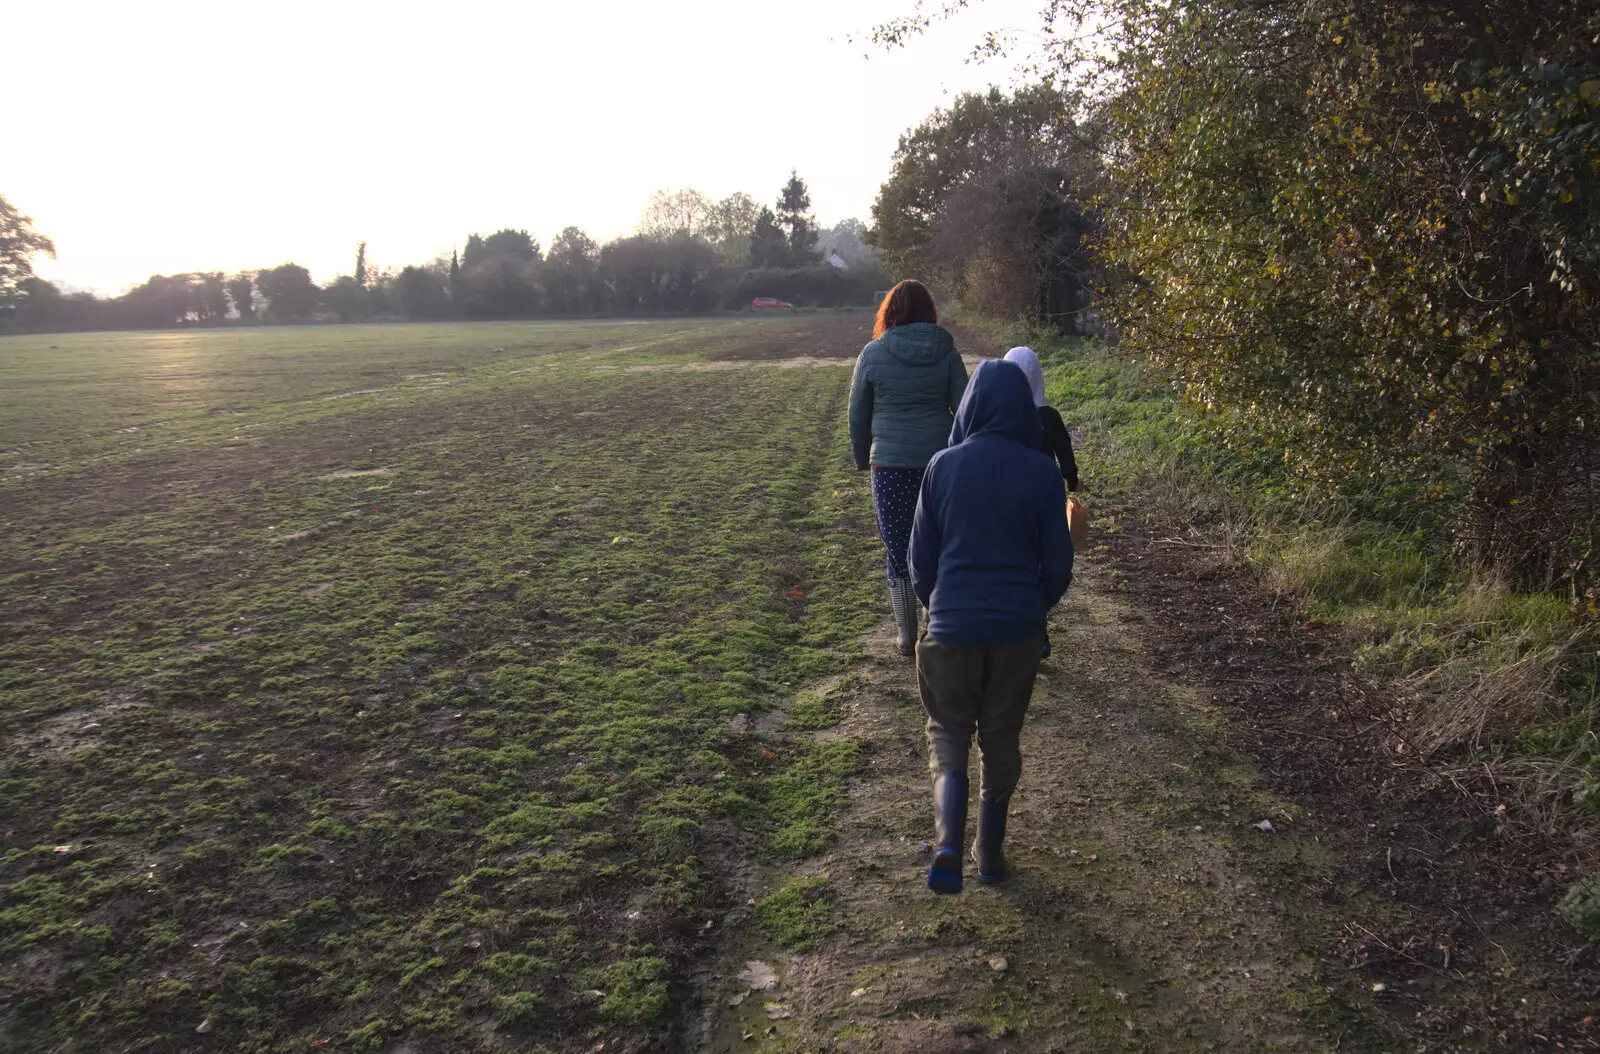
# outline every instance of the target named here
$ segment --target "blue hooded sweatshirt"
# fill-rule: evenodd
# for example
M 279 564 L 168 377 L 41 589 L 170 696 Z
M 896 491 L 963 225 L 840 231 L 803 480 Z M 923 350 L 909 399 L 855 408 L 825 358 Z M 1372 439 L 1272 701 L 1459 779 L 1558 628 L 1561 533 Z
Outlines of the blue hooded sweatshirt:
M 1072 578 L 1073 549 L 1065 518 L 1065 492 L 1061 475 L 1049 457 L 1039 451 L 1042 426 L 1025 373 L 1012 362 L 988 361 L 977 366 L 957 411 L 950 446 L 933 457 L 925 474 L 914 521 L 909 553 L 914 590 L 929 611 L 927 633 L 940 644 L 955 647 L 984 647 L 1018 642 L 1046 633 L 1046 612 L 1062 598 Z

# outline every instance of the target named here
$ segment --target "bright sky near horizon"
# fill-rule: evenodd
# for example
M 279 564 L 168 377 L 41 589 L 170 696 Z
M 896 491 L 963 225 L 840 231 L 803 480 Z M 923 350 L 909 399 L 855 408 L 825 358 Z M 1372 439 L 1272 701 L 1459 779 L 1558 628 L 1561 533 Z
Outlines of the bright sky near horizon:
M 693 0 L 689 2 L 361 3 L 339 0 L 251 5 L 205 2 L 54 2 L 16 5 L 5 14 L 8 80 L 30 86 L 28 102 L 9 111 L 0 191 L 56 243 L 58 259 L 36 261 L 41 276 L 109 295 L 158 273 L 259 268 L 293 259 L 321 282 L 351 270 L 357 241 L 368 240 L 369 261 L 396 268 L 447 253 L 470 232 L 526 227 L 544 244 L 570 223 L 602 242 L 631 230 L 652 190 L 691 185 L 716 198 L 740 189 L 771 205 L 792 166 L 809 182 L 815 215 L 825 226 L 850 215 L 866 219 L 900 134 L 962 91 L 1017 82 L 1016 57 L 973 65 L 966 58 L 986 28 L 1035 30 L 1040 0 L 985 0 L 900 51 L 876 51 L 864 38 L 876 22 L 913 10 L 915 0 Z

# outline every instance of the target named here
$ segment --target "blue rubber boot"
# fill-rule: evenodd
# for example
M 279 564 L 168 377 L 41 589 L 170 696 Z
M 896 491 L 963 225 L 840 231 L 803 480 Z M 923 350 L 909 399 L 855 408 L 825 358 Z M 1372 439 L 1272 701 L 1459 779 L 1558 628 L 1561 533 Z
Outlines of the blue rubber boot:
M 991 884 L 1002 882 L 1007 876 L 1007 869 L 1002 849 L 1008 814 L 1009 800 L 992 802 L 980 801 L 977 829 L 973 850 L 977 863 L 980 883 Z
M 937 846 L 927 879 L 928 888 L 937 894 L 959 894 L 963 887 L 962 860 L 962 844 L 964 840 L 968 802 L 968 779 L 965 771 L 950 771 L 935 777 L 934 792 L 936 814 Z

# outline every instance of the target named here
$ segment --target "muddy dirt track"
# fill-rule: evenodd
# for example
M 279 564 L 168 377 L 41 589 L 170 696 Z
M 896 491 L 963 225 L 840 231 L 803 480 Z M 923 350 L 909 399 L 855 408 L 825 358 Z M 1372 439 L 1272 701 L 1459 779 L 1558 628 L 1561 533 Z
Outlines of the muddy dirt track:
M 969 881 L 963 896 L 937 898 L 922 887 L 932 826 L 922 719 L 912 667 L 894 653 L 890 628 L 874 634 L 867 671 L 829 689 L 846 717 L 836 732 L 869 745 L 869 769 L 854 785 L 839 845 L 798 872 L 823 879 L 841 929 L 804 955 L 755 940 L 732 951 L 714 988 L 703 1041 L 712 1049 L 960 1054 L 1015 1051 L 1188 1050 L 1422 1051 L 1600 1049 L 1600 972 L 1595 953 L 1562 926 L 1550 909 L 1567 881 L 1558 844 L 1508 830 L 1395 751 L 1381 689 L 1355 676 L 1345 644 L 1264 600 L 1247 574 L 1178 539 L 1158 535 L 1121 508 L 1122 529 L 1080 559 L 1077 581 L 1052 620 L 1055 655 L 1043 665 L 1023 742 L 1025 773 L 1013 805 L 1008 854 L 1015 877 L 997 888 Z M 777 982 L 754 991 L 746 965 L 773 966 Z

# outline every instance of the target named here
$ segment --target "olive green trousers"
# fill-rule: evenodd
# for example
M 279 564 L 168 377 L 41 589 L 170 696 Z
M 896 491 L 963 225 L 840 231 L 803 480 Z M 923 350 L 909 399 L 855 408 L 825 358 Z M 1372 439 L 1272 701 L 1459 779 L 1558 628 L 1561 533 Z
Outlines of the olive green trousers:
M 1041 658 L 1043 634 L 1015 644 L 971 648 L 949 647 L 936 642 L 924 632 L 917 645 L 917 667 L 921 700 L 928 717 L 926 729 L 930 748 L 930 767 L 936 776 L 949 771 L 968 771 L 971 740 L 976 733 L 981 758 L 980 795 L 983 801 L 1001 802 L 1009 798 L 1020 779 L 1021 763 L 1019 740 Z

